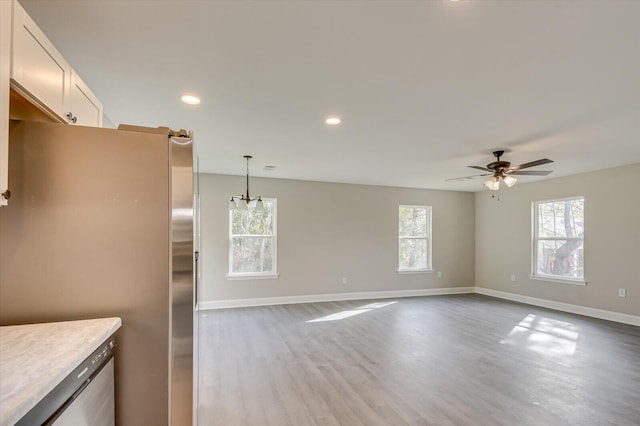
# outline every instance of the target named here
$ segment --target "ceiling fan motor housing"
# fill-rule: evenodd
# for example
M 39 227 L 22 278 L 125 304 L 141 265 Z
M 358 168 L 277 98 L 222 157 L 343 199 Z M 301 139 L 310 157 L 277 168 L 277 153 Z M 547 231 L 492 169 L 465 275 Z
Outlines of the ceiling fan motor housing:
M 507 161 L 496 161 L 491 163 L 490 162 L 487 166 L 487 170 L 488 169 L 496 171 L 501 171 L 505 170 L 509 168 L 511 163 Z

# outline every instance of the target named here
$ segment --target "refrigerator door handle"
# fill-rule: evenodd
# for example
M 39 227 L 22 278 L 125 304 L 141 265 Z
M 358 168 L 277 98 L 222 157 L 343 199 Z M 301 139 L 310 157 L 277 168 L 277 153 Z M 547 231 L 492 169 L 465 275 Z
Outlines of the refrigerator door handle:
M 198 302 L 198 298 L 199 276 L 199 251 L 196 250 L 194 253 L 195 264 L 194 271 L 194 310 L 196 310 Z

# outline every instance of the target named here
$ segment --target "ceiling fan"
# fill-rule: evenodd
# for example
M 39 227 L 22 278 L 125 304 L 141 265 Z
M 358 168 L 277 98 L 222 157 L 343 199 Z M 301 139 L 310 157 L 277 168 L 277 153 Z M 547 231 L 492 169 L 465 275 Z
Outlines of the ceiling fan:
M 513 175 L 522 175 L 545 176 L 553 172 L 551 171 L 523 171 L 522 169 L 533 167 L 554 162 L 552 160 L 545 158 L 511 167 L 511 163 L 507 161 L 501 161 L 500 157 L 504 154 L 504 150 L 497 150 L 492 153 L 496 157 L 496 161 L 487 164 L 486 167 L 478 166 L 468 166 L 468 167 L 485 171 L 491 172 L 482 174 L 449 179 L 446 180 L 451 180 L 470 179 L 479 176 L 493 176 L 483 183 L 489 190 L 498 190 L 500 179 L 510 188 L 518 181 Z

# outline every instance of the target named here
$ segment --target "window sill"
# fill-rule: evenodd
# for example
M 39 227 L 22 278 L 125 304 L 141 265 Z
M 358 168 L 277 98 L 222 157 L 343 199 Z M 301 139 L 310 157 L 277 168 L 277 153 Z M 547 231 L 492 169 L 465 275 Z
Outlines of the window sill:
M 397 275 L 398 274 L 417 274 L 432 273 L 435 271 L 432 269 L 409 269 L 407 270 L 396 270 Z
M 561 277 L 542 275 L 529 275 L 529 279 L 535 280 L 560 283 L 563 284 L 569 284 L 571 285 L 586 286 L 588 282 L 581 279 L 561 278 Z
M 245 280 L 266 279 L 275 279 L 279 278 L 278 272 L 273 274 L 227 274 L 226 277 L 227 280 Z

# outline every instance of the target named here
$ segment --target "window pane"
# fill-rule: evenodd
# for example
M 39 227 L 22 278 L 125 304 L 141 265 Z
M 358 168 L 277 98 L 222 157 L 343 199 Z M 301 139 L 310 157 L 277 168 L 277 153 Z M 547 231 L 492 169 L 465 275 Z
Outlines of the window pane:
M 584 274 L 584 264 L 583 241 L 579 240 L 539 240 L 537 250 L 537 274 L 553 275 L 571 278 L 583 278 Z
M 416 207 L 400 206 L 399 211 L 399 236 L 412 236 L 427 237 L 427 221 L 426 219 L 427 209 L 423 207 Z
M 269 237 L 232 237 L 232 273 L 255 272 L 273 272 L 273 260 L 274 256 L 273 249 L 273 239 Z
M 538 220 L 539 225 L 538 236 L 542 238 L 547 237 L 555 238 L 570 237 L 582 237 L 584 234 L 584 199 L 578 199 L 576 200 L 569 200 L 540 203 L 538 206 Z
M 427 239 L 401 239 L 399 241 L 400 246 L 399 251 L 399 269 L 427 269 Z
M 251 203 L 249 211 L 234 210 L 230 213 L 232 216 L 232 235 L 243 235 L 247 234 L 254 235 L 273 235 L 273 200 L 263 200 L 264 210 L 261 212 L 257 212 L 253 209 L 254 203 Z

